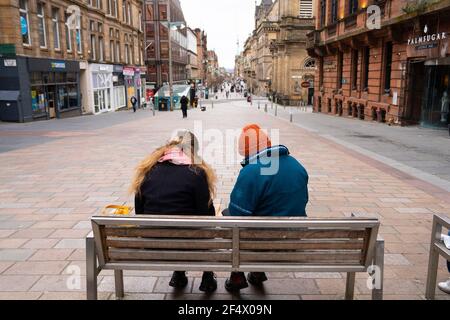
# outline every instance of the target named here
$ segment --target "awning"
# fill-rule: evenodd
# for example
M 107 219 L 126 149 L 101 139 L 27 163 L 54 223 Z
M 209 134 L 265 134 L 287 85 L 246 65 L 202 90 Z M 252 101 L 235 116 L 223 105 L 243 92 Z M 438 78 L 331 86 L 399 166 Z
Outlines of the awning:
M 19 97 L 20 93 L 20 91 L 1 91 L 0 89 L 0 101 L 17 101 Z

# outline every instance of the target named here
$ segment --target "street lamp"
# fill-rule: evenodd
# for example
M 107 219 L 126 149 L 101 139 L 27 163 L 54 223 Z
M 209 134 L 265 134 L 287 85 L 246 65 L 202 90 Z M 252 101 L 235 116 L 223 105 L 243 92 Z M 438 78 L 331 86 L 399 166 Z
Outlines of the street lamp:
M 169 38 L 169 91 L 170 101 L 169 99 L 170 105 L 170 111 L 174 111 L 173 104 L 173 87 L 172 56 L 172 51 L 171 32 L 172 30 L 176 30 L 179 28 L 183 29 L 185 26 L 185 22 L 181 21 L 177 22 L 170 22 L 170 20 L 167 22 L 163 24 L 168 27 L 169 31 L 169 34 L 168 32 Z M 168 18 L 170 19 L 170 9 L 169 8 Z

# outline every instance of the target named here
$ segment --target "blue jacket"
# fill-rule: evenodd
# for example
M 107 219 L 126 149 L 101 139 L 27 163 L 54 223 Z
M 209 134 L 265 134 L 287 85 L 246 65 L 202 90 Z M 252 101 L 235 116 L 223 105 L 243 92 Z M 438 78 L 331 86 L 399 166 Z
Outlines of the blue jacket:
M 309 199 L 307 186 L 309 177 L 304 167 L 294 158 L 290 154 L 288 149 L 284 146 L 274 146 L 246 159 L 242 162 L 243 168 L 240 173 L 230 198 L 229 211 L 231 216 L 306 216 L 305 208 Z M 271 167 L 276 171 L 271 173 L 266 171 Z

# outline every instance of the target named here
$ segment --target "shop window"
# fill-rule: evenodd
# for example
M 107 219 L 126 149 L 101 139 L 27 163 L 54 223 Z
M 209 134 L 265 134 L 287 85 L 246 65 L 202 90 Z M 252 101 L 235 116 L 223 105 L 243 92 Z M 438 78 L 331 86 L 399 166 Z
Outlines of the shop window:
M 28 11 L 29 9 L 27 0 L 20 0 L 19 3 L 20 22 L 22 39 L 22 43 L 26 45 L 31 45 L 30 29 L 29 18 L 29 13 Z
M 30 75 L 30 84 L 33 85 L 43 84 L 42 74 L 39 72 L 31 72 Z
M 71 83 L 76 83 L 77 81 L 77 73 L 69 72 L 71 73 L 67 73 L 66 76 L 67 77 L 66 82 Z
M 55 74 L 55 83 L 65 83 L 66 81 L 66 73 L 62 72 L 58 72 L 56 73 Z
M 391 88 L 391 81 L 392 61 L 392 55 L 393 49 L 392 42 L 387 42 L 385 46 L 384 76 L 384 89 L 385 93 L 389 93 Z
M 37 9 L 38 27 L 39 39 L 40 47 L 42 48 L 46 48 L 47 46 L 46 28 L 45 21 L 45 4 L 41 2 L 40 1 L 37 5 Z
M 68 98 L 68 92 L 66 87 L 64 86 L 59 86 L 58 89 L 58 100 L 57 98 L 58 106 L 59 110 L 62 110 L 69 109 Z
M 67 93 L 68 103 L 68 108 L 74 108 L 78 107 L 78 88 L 76 84 L 68 84 L 67 87 L 68 95 Z
M 43 86 L 32 86 L 31 89 L 31 100 L 32 112 L 34 117 L 45 115 L 46 113 L 47 104 L 45 96 L 45 87 Z

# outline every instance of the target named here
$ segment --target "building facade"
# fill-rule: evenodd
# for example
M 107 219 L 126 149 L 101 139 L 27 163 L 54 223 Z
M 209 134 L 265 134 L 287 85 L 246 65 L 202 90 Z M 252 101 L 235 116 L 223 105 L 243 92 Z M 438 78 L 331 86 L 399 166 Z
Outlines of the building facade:
M 169 82 L 169 36 L 171 40 L 172 56 L 172 77 L 174 83 L 185 83 L 188 79 L 186 68 L 188 64 L 187 35 L 187 28 L 178 28 L 170 29 L 168 23 L 180 22 L 186 25 L 182 9 L 179 0 L 145 0 L 145 6 L 146 8 L 144 16 L 145 26 L 145 57 L 147 69 L 147 81 L 159 88 L 164 84 Z
M 268 95 L 275 96 L 279 102 L 288 105 L 296 105 L 302 103 L 312 103 L 315 67 L 315 60 L 308 56 L 306 49 L 307 34 L 314 29 L 314 19 L 313 0 L 263 0 L 260 5 L 256 7 L 255 16 L 255 28 L 252 34 L 246 41 L 242 55 L 242 61 L 245 80 L 250 91 L 257 95 L 264 96 Z
M 204 31 L 198 28 L 194 30 L 196 34 L 197 38 L 197 58 L 199 73 L 199 77 L 202 83 L 206 82 L 208 59 L 207 36 Z
M 316 58 L 318 66 L 316 73 L 316 91 L 314 109 L 319 112 L 371 121 L 376 121 L 402 125 L 418 124 L 431 127 L 447 127 L 449 122 L 450 68 L 450 33 L 450 1 L 403 1 L 381 0 L 326 1 L 322 0 L 317 5 L 319 12 L 316 23 L 316 30 L 309 35 L 308 52 Z
M 197 34 L 191 28 L 187 28 L 186 33 L 187 31 L 187 51 L 188 55 L 187 76 L 188 80 L 195 83 L 199 82 L 201 80 L 199 64 L 197 50 Z
M 142 91 L 140 78 L 141 74 L 143 37 L 140 16 L 142 9 L 142 2 L 135 0 L 87 0 L 81 1 L 53 0 L 49 1 L 29 0 L 0 0 L 0 120 L 26 122 L 40 119 L 61 118 L 88 113 L 98 113 L 115 110 L 126 106 L 130 95 L 139 95 Z M 124 74 L 125 68 L 133 69 L 133 76 Z

